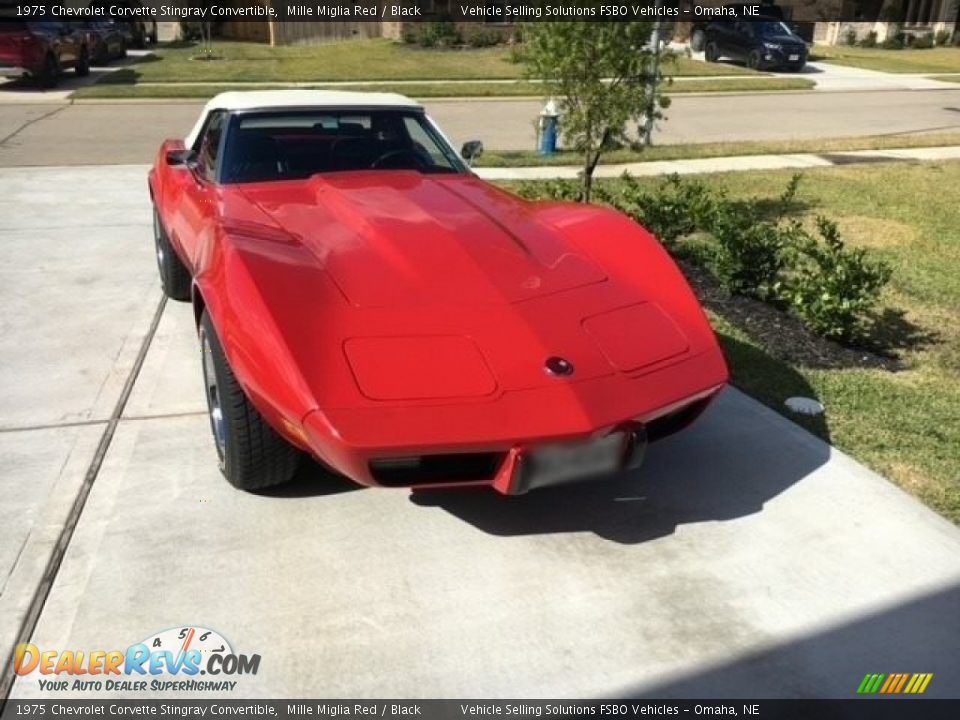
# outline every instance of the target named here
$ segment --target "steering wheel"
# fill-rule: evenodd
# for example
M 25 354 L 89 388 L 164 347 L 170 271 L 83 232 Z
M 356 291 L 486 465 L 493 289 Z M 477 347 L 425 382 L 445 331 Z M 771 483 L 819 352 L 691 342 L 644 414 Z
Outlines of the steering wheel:
M 413 160 L 417 167 L 423 167 L 423 162 L 419 155 L 414 151 L 408 148 L 401 148 L 388 151 L 382 154 L 374 160 L 370 165 L 370 169 L 378 169 L 387 161 L 392 158 L 406 156 Z

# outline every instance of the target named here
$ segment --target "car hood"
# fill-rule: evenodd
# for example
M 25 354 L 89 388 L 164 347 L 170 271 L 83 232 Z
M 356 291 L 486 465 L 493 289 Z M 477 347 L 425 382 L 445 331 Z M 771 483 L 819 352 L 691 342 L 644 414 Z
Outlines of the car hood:
M 800 37 L 782 34 L 780 35 L 772 35 L 759 38 L 761 42 L 765 42 L 774 43 L 786 46 L 806 47 L 805 43 Z
M 296 238 L 329 276 L 350 303 L 358 307 L 390 307 L 438 304 L 484 305 L 514 303 L 606 280 L 604 269 L 568 243 L 560 232 L 537 219 L 529 204 L 467 175 L 426 175 L 410 171 L 365 171 L 329 174 L 302 181 L 264 183 L 236 186 L 238 194 L 268 214 L 285 232 Z

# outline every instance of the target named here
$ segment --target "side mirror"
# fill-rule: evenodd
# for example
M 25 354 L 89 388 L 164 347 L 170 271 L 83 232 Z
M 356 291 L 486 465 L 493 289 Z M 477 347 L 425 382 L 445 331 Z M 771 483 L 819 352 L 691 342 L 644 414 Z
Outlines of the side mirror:
M 166 157 L 166 164 L 172 166 L 184 166 L 189 165 L 196 160 L 196 155 L 193 150 L 186 148 L 185 149 L 175 150 L 167 152 Z
M 461 157 L 469 163 L 471 163 L 476 158 L 482 155 L 483 151 L 483 143 L 478 140 L 472 140 L 463 144 L 461 151 Z

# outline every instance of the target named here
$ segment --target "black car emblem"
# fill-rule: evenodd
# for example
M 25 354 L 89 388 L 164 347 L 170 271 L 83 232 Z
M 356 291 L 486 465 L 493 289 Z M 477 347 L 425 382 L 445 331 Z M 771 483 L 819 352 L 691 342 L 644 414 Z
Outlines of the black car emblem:
M 564 358 L 557 356 L 551 356 L 545 362 L 545 367 L 548 373 L 558 376 L 566 376 L 571 375 L 574 371 L 573 364 Z

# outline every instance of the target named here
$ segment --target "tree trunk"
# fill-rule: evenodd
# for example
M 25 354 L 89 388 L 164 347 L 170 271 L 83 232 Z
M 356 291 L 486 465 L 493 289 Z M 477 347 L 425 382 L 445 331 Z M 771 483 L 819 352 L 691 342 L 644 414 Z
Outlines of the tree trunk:
M 593 152 L 587 151 L 585 155 L 585 161 L 582 179 L 582 193 L 581 202 L 591 202 L 593 184 L 593 175 L 601 154 L 599 150 Z

